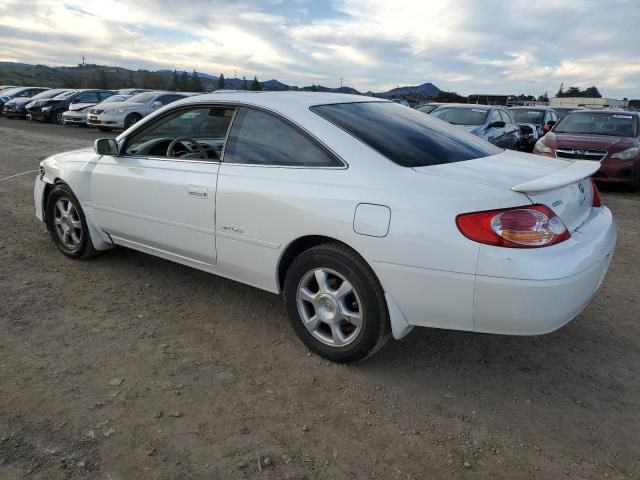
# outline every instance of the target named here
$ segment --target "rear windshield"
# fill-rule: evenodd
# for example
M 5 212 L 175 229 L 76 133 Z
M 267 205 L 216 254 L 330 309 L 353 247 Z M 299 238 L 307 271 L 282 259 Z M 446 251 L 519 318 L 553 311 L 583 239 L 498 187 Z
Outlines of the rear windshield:
M 483 125 L 486 121 L 488 110 L 480 108 L 454 107 L 440 107 L 430 113 L 432 116 L 456 125 Z
M 636 115 L 620 113 L 611 113 L 571 112 L 564 117 L 553 129 L 554 133 L 563 133 L 584 134 L 625 137 L 634 137 L 638 136 L 638 118 Z
M 518 109 L 510 109 L 509 111 L 515 119 L 517 123 L 528 123 L 536 125 L 542 125 L 545 111 L 536 110 Z
M 354 136 L 394 162 L 404 167 L 416 167 L 436 165 L 474 159 L 497 154 L 503 151 L 479 138 L 415 110 L 390 102 L 360 102 L 317 106 L 310 108 L 316 113 Z

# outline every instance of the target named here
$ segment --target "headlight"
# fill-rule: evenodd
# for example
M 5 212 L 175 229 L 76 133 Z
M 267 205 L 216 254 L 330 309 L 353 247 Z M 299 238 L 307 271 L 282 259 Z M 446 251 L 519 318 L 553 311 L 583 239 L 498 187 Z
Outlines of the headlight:
M 628 160 L 633 159 L 633 158 L 638 156 L 640 149 L 637 147 L 633 147 L 613 154 L 612 153 L 611 158 L 612 158 L 624 160 Z
M 123 114 L 125 111 L 125 109 L 119 108 L 121 109 L 116 109 L 108 110 L 103 113 L 111 115 L 118 114 Z
M 43 113 L 44 112 L 51 111 L 53 107 L 50 105 L 48 106 L 46 106 L 42 108 Z
M 533 150 L 534 153 L 553 153 L 552 149 L 545 144 L 544 141 L 544 137 L 543 137 L 536 142 Z

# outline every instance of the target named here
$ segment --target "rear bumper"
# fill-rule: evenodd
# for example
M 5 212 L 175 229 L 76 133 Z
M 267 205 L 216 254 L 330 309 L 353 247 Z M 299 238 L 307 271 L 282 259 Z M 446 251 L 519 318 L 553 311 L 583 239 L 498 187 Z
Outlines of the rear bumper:
M 474 331 L 480 332 L 516 335 L 534 335 L 543 334 L 556 330 L 576 317 L 589 303 L 604 279 L 613 257 L 616 241 L 616 228 L 610 211 L 606 208 L 593 209 L 591 215 L 584 225 L 573 232 L 571 239 L 558 245 L 544 249 L 530 250 L 504 249 L 482 246 L 478 263 L 479 273 L 476 277 L 474 295 Z M 498 272 L 499 276 L 490 275 L 491 270 Z
M 611 263 L 616 242 L 616 228 L 611 212 L 606 208 L 594 208 L 586 222 L 574 231 L 570 239 L 558 245 L 536 249 L 516 249 L 479 245 L 476 274 L 449 272 L 376 262 L 372 265 L 386 293 L 393 301 L 408 326 L 420 326 L 511 335 L 540 335 L 556 330 L 573 319 L 586 307 L 601 284 Z
M 89 114 L 87 120 L 87 124 L 90 126 L 100 127 L 104 127 L 116 129 L 124 129 L 124 117 L 121 116 L 100 114 L 98 115 Z

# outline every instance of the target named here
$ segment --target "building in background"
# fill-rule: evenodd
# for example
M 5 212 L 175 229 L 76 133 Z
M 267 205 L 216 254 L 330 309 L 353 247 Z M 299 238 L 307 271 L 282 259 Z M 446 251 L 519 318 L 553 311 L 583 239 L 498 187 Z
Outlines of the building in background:
M 550 105 L 552 108 L 557 107 L 582 107 L 599 109 L 602 108 L 628 108 L 628 100 L 621 100 L 606 98 L 573 97 L 554 97 L 550 99 Z

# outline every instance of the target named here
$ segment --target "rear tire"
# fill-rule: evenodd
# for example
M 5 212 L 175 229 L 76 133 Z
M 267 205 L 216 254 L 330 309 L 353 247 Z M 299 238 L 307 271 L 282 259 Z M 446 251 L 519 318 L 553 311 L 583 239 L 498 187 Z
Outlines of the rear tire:
M 49 231 L 57 248 L 67 257 L 75 259 L 89 259 L 97 254 L 92 242 L 84 213 L 77 198 L 66 184 L 59 183 L 52 188 L 47 197 L 46 204 L 46 222 Z
M 295 259 L 286 273 L 284 289 L 285 303 L 289 319 L 295 332 L 308 348 L 326 359 L 340 363 L 350 363 L 366 359 L 380 349 L 390 337 L 390 322 L 383 290 L 373 271 L 358 254 L 344 245 L 336 243 L 327 243 L 307 250 Z

